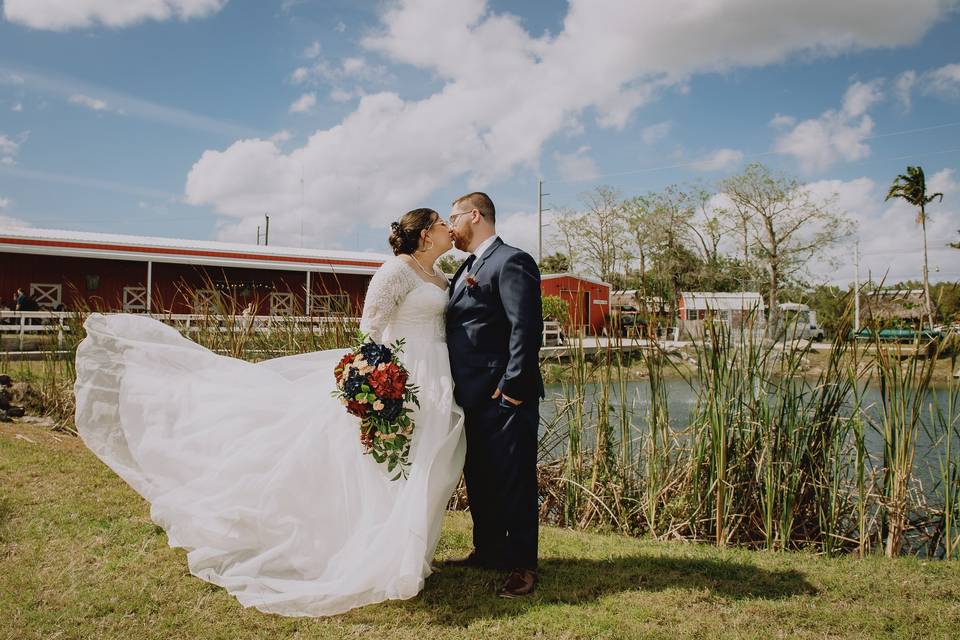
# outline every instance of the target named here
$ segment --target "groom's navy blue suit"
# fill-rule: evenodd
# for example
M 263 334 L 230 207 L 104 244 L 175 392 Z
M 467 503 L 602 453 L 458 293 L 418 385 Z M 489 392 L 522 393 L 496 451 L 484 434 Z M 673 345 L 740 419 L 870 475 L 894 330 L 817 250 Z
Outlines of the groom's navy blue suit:
M 454 277 L 445 321 L 455 399 L 464 408 L 467 449 L 464 472 L 474 528 L 473 537 L 475 550 L 486 565 L 504 569 L 537 569 L 538 516 L 538 496 L 536 472 L 539 401 L 545 391 L 538 363 L 543 331 L 539 269 L 530 255 L 497 239 L 471 264 L 465 262 Z M 501 396 L 495 400 L 490 397 L 497 391 L 523 403 L 516 407 Z M 470 274 L 472 282 L 457 283 L 463 271 Z

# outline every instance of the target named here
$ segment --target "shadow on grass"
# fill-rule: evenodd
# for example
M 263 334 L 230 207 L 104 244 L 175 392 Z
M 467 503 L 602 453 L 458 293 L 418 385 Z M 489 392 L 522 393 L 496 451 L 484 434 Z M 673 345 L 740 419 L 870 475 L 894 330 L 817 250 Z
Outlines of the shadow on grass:
M 499 574 L 470 569 L 444 569 L 428 578 L 425 589 L 418 598 L 406 604 L 430 615 L 436 623 L 448 626 L 466 626 L 476 619 L 515 616 L 543 604 L 580 604 L 595 601 L 604 596 L 633 591 L 650 592 L 676 588 L 695 590 L 707 590 L 720 597 L 737 600 L 755 598 L 776 599 L 815 594 L 816 590 L 801 573 L 793 570 L 773 571 L 747 564 L 728 561 L 682 558 L 669 558 L 638 555 L 609 560 L 543 559 L 540 563 L 540 582 L 534 596 L 512 600 L 496 598 L 495 591 L 503 577 Z

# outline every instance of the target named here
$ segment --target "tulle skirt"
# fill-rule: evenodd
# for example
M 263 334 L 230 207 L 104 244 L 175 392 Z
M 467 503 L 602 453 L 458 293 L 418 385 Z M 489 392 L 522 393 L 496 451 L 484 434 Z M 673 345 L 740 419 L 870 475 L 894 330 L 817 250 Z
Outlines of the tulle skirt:
M 283 615 L 325 616 L 383 600 L 411 598 L 422 589 L 440 533 L 445 506 L 461 474 L 465 449 L 462 410 L 454 403 L 447 348 L 442 340 L 408 341 L 402 358 L 420 390 L 409 477 L 392 482 L 383 467 L 361 451 L 358 421 L 330 394 L 334 387 L 333 369 L 346 350 L 332 350 L 274 359 L 254 364 L 216 354 L 181 336 L 175 329 L 144 316 L 92 314 L 85 323 L 87 335 L 77 350 L 76 425 L 86 445 L 151 504 L 151 519 L 166 530 L 170 545 L 185 548 L 191 574 L 225 588 L 244 605 Z

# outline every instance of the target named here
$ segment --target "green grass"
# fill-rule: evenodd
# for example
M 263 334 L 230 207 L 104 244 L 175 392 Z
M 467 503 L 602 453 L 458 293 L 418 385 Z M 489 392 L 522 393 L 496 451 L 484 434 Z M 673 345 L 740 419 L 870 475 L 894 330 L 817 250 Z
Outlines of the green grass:
M 413 600 L 375 605 L 327 619 L 285 618 L 243 609 L 227 592 L 188 575 L 183 550 L 168 548 L 164 532 L 150 522 L 147 504 L 81 445 L 78 439 L 22 424 L 0 424 L 0 638 L 395 638 L 430 640 L 437 638 L 766 638 L 787 637 L 810 638 L 955 638 L 960 636 L 960 572 L 954 562 L 925 562 L 912 558 L 827 558 L 801 552 L 776 553 L 726 549 L 688 543 L 652 541 L 543 527 L 541 540 L 542 584 L 533 597 L 507 602 L 493 596 L 498 574 L 462 569 L 446 569 L 430 577 L 423 592 Z M 447 517 L 437 559 L 466 553 L 469 545 L 469 516 L 453 512 Z

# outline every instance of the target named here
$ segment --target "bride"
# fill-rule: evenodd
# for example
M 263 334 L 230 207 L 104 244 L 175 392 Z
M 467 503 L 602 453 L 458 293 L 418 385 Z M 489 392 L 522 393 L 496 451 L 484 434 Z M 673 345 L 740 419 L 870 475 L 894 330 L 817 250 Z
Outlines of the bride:
M 347 351 L 340 349 L 279 358 L 254 364 L 218 355 L 181 336 L 175 329 L 144 316 L 92 314 L 85 323 L 87 335 L 77 350 L 76 427 L 87 446 L 151 504 L 151 519 L 166 530 L 170 545 L 185 548 L 191 574 L 225 588 L 244 605 L 283 615 L 325 616 L 383 600 L 411 598 L 422 589 L 439 538 L 445 506 L 461 474 L 465 451 L 462 410 L 454 403 L 444 327 L 448 280 L 432 264 L 452 246 L 446 224 L 433 209 L 416 209 L 392 224 L 390 243 L 395 253 L 370 280 L 360 327 L 377 342 L 407 341 L 401 357 L 419 391 L 408 478 L 392 482 L 384 467 L 362 452 L 358 423 L 330 393 L 334 388 L 333 368 Z

